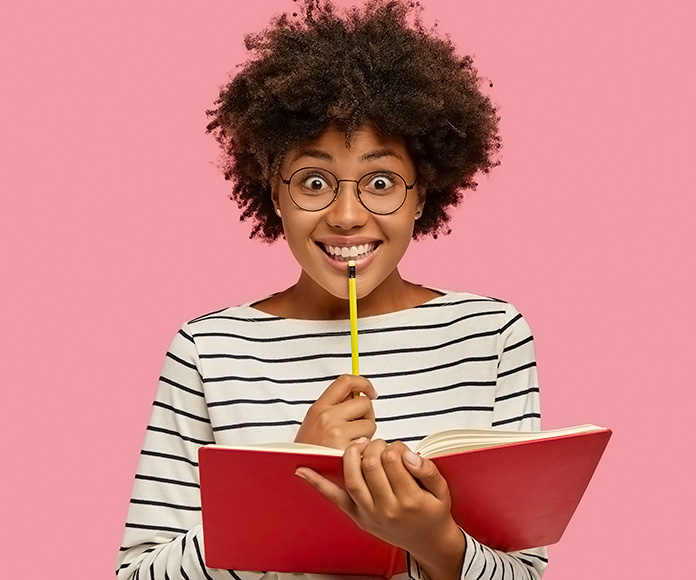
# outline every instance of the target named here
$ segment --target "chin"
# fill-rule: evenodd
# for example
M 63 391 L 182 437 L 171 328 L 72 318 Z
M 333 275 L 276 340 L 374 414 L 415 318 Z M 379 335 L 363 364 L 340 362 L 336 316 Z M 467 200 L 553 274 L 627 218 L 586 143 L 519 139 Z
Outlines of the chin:
M 346 276 L 345 284 L 339 284 L 331 283 L 325 284 L 317 283 L 326 293 L 337 299 L 348 301 L 349 299 L 348 281 Z M 360 300 L 370 295 L 374 289 L 373 285 L 366 286 L 363 284 L 362 290 L 360 282 L 358 279 L 357 288 L 357 298 Z

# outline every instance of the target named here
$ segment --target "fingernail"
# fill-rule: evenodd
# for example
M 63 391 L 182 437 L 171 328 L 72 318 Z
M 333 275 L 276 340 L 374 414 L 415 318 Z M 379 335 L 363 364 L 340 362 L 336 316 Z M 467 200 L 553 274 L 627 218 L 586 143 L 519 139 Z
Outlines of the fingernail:
M 362 444 L 368 441 L 369 440 L 365 437 L 361 437 L 355 440 L 354 441 L 355 444 Z
M 295 475 L 305 480 L 307 480 L 307 478 L 305 474 L 299 470 L 296 470 L 295 473 Z
M 411 450 L 406 450 L 403 456 L 405 461 L 414 467 L 420 467 L 422 463 L 422 458 Z

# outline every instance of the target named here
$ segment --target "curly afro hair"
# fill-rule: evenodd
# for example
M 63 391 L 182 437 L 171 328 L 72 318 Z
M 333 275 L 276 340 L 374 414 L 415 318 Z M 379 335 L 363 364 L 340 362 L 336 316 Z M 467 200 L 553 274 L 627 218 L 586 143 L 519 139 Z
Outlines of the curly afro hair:
M 223 149 L 222 168 L 226 179 L 234 182 L 230 196 L 242 209 L 241 220 L 253 219 L 252 235 L 271 243 L 284 233 L 272 203 L 270 181 L 288 150 L 316 138 L 330 125 L 350 136 L 359 125 L 370 124 L 383 135 L 402 137 L 417 168 L 419 182 L 428 194 L 422 216 L 415 223 L 414 238 L 448 232 L 449 210 L 461 202 L 464 190 L 476 188 L 475 176 L 497 166 L 500 144 L 497 109 L 480 88 L 482 82 L 470 56 L 458 56 L 451 41 L 425 28 L 420 19 L 420 4 L 403 0 L 369 0 L 362 9 L 354 8 L 340 14 L 328 0 L 303 0 L 300 13 L 278 15 L 264 31 L 245 36 L 245 46 L 252 56 L 221 90 L 214 110 L 209 110 L 207 130 L 214 135 Z

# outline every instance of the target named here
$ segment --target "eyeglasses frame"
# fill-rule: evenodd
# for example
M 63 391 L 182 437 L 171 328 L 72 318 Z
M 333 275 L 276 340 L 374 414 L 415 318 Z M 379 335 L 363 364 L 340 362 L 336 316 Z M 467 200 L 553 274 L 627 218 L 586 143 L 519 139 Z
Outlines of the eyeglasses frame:
M 355 194 L 359 202 L 366 210 L 375 215 L 385 216 L 393 214 L 401 208 L 404 204 L 408 195 L 408 191 L 414 188 L 418 180 L 417 178 L 410 186 L 406 181 L 398 172 L 384 170 L 380 171 L 368 172 L 358 180 L 340 179 L 332 172 L 323 168 L 315 167 L 306 167 L 300 168 L 293 172 L 287 180 L 278 172 L 278 175 L 283 183 L 287 185 L 289 197 L 298 208 L 304 211 L 311 212 L 315 212 L 322 211 L 330 206 L 336 199 L 340 191 L 340 182 L 351 182 L 356 183 Z M 377 175 L 386 171 L 398 176 L 404 183 L 406 190 L 405 194 L 399 206 L 395 209 L 386 213 L 380 213 L 373 211 L 367 207 L 361 198 L 361 193 L 358 184 L 365 178 L 372 175 Z M 320 208 L 311 210 L 303 208 L 294 199 L 290 191 L 290 184 L 293 178 L 298 172 L 314 169 L 327 173 L 335 179 L 336 185 L 332 199 L 324 206 Z

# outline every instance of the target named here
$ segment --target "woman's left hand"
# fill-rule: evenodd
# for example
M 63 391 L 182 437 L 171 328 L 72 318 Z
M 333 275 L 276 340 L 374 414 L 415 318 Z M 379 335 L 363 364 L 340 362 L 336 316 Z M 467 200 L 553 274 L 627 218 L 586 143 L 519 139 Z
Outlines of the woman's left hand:
M 399 441 L 389 444 L 382 440 L 359 439 L 347 448 L 344 454 L 344 489 L 308 468 L 299 468 L 295 474 L 304 478 L 345 512 L 363 529 L 391 544 L 407 550 L 419 563 L 431 580 L 459 577 L 464 554 L 465 538 L 450 515 L 451 501 L 447 483 L 432 462 L 413 453 L 406 445 Z

